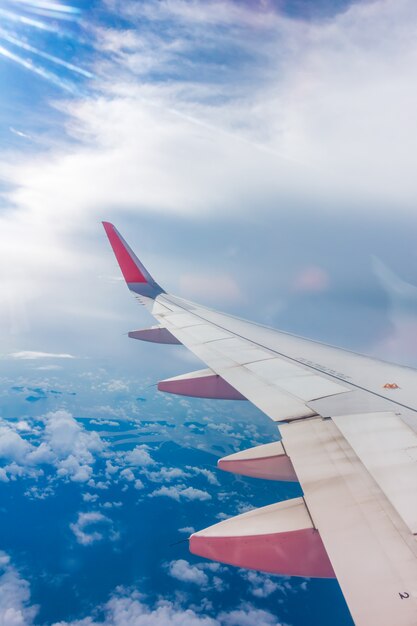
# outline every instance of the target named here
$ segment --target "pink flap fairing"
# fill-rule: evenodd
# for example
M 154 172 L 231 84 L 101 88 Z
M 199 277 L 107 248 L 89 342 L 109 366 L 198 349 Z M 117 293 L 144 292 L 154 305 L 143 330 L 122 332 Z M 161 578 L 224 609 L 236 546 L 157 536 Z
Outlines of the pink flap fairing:
M 328 578 L 335 578 L 335 574 L 318 531 L 312 528 L 308 528 L 294 531 L 247 536 L 239 536 L 215 537 L 195 534 L 190 537 L 190 551 L 199 556 L 232 565 L 279 575 Z
M 158 382 L 158 390 L 174 394 L 202 398 L 213 399 L 246 400 L 244 396 L 218 375 L 213 373 L 205 376 L 193 377 L 188 378 L 185 376 Z
M 275 455 L 275 456 L 245 459 L 219 459 L 217 463 L 219 469 L 229 472 L 241 475 L 268 480 L 296 482 L 298 479 L 290 459 L 287 455 Z
M 181 342 L 165 328 L 161 327 L 162 328 L 155 328 L 141 329 L 129 332 L 128 335 L 131 338 L 136 339 L 147 342 L 163 344 L 168 344 L 181 345 Z

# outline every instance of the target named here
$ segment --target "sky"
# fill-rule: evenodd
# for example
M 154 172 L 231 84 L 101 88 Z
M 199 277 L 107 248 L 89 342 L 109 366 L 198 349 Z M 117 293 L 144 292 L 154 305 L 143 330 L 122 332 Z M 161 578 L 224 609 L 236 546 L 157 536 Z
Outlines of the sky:
M 194 507 L 194 526 L 211 524 L 215 502 L 184 496 L 185 477 L 198 492 L 207 478 L 186 467 L 183 457 L 194 450 L 190 468 L 201 462 L 208 472 L 221 452 L 276 436 L 269 422 L 253 408 L 212 403 L 192 406 L 194 425 L 183 425 L 185 407 L 153 393 L 156 380 L 200 368 L 199 362 L 179 347 L 140 345 L 125 334 L 152 322 L 126 291 L 100 222 L 107 219 L 116 225 L 159 283 L 171 293 L 274 327 L 397 362 L 417 366 L 417 321 L 416 178 L 413 165 L 417 148 L 416 5 L 412 0 L 235 0 L 84 0 L 68 4 L 53 0 L 0 0 L 0 271 L 1 377 L 0 473 L 8 518 L 58 515 L 63 531 L 54 537 L 57 559 L 47 559 L 46 539 L 30 532 L 27 545 L 4 526 L 5 545 L 0 545 L 0 589 L 9 604 L 0 607 L 0 625 L 71 624 L 175 623 L 209 626 L 307 623 L 298 605 L 313 606 L 314 624 L 325 624 L 318 608 L 331 596 L 329 623 L 350 623 L 339 590 L 309 580 L 305 591 L 300 581 L 268 582 L 226 568 L 219 574 L 191 558 L 183 543 L 171 559 L 134 544 L 147 555 L 141 568 L 87 586 L 76 602 L 69 591 L 91 576 L 91 565 L 110 551 L 114 572 L 124 570 L 138 508 L 145 507 L 147 522 L 161 515 L 160 501 Z M 119 476 L 130 464 L 137 436 L 160 473 L 152 478 L 145 462 L 130 481 Z M 271 485 L 247 482 L 247 505 L 264 505 Z M 198 590 L 192 577 L 213 593 L 208 607 L 197 607 Z M 52 444 L 50 428 L 55 421 L 62 426 L 63 449 Z M 95 485 L 107 481 L 112 494 L 108 501 Z M 149 433 L 144 421 L 162 421 L 170 422 Z M 121 448 L 103 426 L 120 429 Z M 45 591 L 53 584 L 56 592 L 61 613 Z M 256 585 L 273 590 L 262 598 L 250 592 Z M 170 479 L 165 472 L 178 466 L 184 474 Z M 236 588 L 242 588 L 242 602 L 230 603 Z M 153 498 L 154 482 L 169 493 Z M 141 479 L 146 496 L 137 496 L 136 481 Z M 121 435 L 128 427 L 137 434 L 125 441 Z M 93 501 L 83 500 L 90 479 Z M 241 435 L 253 420 L 257 433 Z M 216 577 L 224 581 L 224 590 L 216 592 Z M 105 462 L 119 467 L 106 475 Z M 281 486 L 273 497 L 289 497 Z M 178 447 L 164 454 L 173 439 Z M 85 540 L 86 529 L 98 540 Z M 175 519 L 170 532 L 179 534 Z

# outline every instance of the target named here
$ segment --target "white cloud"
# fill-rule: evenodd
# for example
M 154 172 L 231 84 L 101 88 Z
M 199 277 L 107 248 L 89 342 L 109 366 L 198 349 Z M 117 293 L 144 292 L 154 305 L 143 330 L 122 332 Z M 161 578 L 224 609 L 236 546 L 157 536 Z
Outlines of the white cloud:
M 211 499 L 211 495 L 205 491 L 192 487 L 185 487 L 185 485 L 178 485 L 169 487 L 163 486 L 150 494 L 150 497 L 165 496 L 173 499 L 177 501 L 184 500 L 192 501 L 196 500 L 201 501 L 206 501 Z
M 219 482 L 214 472 L 210 470 L 193 466 L 186 466 L 186 469 L 193 472 L 196 475 L 202 475 L 207 479 L 208 483 L 214 486 L 218 486 Z
M 61 215 L 96 215 L 98 208 L 115 205 L 125 208 L 188 213 L 224 210 L 226 206 L 246 212 L 247 199 L 272 197 L 276 201 L 313 198 L 319 202 L 326 198 L 326 189 L 342 188 L 353 198 L 389 200 L 408 209 L 416 191 L 411 158 L 416 149 L 409 131 L 413 121 L 417 96 L 414 65 L 416 50 L 412 27 L 417 10 L 412 0 L 381 0 L 370 3 L 354 3 L 348 10 L 328 20 L 309 24 L 294 21 L 266 12 L 256 24 L 259 12 L 232 5 L 194 3 L 185 10 L 182 2 L 152 3 L 152 17 L 156 25 L 169 17 L 175 38 L 170 44 L 153 30 L 136 35 L 132 30 L 143 14 L 132 2 L 118 3 L 119 10 L 132 20 L 132 29 L 126 32 L 102 31 L 103 43 L 115 51 L 112 64 L 106 63 L 107 81 L 100 82 L 101 94 L 66 106 L 74 122 L 68 127 L 82 143 L 56 152 L 54 160 L 48 155 L 15 168 L 8 164 L 6 175 L 19 186 L 10 196 L 17 205 L 47 217 L 59 204 Z M 257 62 L 257 72 L 238 85 L 238 78 L 248 78 L 241 69 L 234 84 L 229 85 L 230 97 L 213 106 L 213 95 L 223 95 L 225 83 L 196 78 L 185 92 L 181 80 L 169 84 L 133 83 L 132 74 L 143 77 L 142 67 L 135 67 L 136 60 L 151 59 L 152 69 L 167 70 L 179 59 L 178 51 L 198 52 L 207 43 L 222 45 L 217 25 L 229 25 L 231 39 Z M 250 19 L 254 27 L 249 38 L 245 29 Z M 183 27 L 192 28 L 184 38 Z
M 162 599 L 153 606 L 147 605 L 143 596 L 139 592 L 120 589 L 104 606 L 104 618 L 98 620 L 90 616 L 76 621 L 55 623 L 51 626 L 280 626 L 284 626 L 270 612 L 254 608 L 249 604 L 245 604 L 241 608 L 227 612 L 222 612 L 218 616 L 212 617 L 199 613 L 197 608 L 184 608 L 178 603 Z
M 183 479 L 192 476 L 180 468 L 171 468 L 163 467 L 156 471 L 151 472 L 147 472 L 146 477 L 153 482 L 170 482 L 179 478 Z
M 33 360 L 50 358 L 57 359 L 72 359 L 77 358 L 71 354 L 63 353 L 53 353 L 37 351 L 17 351 L 19 352 L 14 352 L 7 355 L 9 358 L 23 360 Z M 48 366 L 48 369 L 56 369 L 56 366 Z
M 118 534 L 114 531 L 112 523 L 110 519 L 101 513 L 97 512 L 80 512 L 76 522 L 70 524 L 70 528 L 73 532 L 76 538 L 78 543 L 85 546 L 90 545 L 104 539 L 106 537 L 113 541 L 119 538 Z
M 87 482 L 92 474 L 96 455 L 101 453 L 106 445 L 95 431 L 86 431 L 65 409 L 45 415 L 45 442 L 49 447 L 56 458 L 56 464 L 59 476 L 66 476 L 77 482 Z
M 241 573 L 244 578 L 249 582 L 250 586 L 250 591 L 253 596 L 260 598 L 266 598 L 279 589 L 282 589 L 282 585 L 276 578 L 275 580 L 269 576 L 255 571 L 242 571 Z
M 129 482 L 133 482 L 135 480 L 135 476 L 131 469 L 127 468 L 126 468 L 120 472 L 120 477 L 121 477 Z
M 113 463 L 109 460 L 106 460 L 106 474 L 107 476 L 111 476 L 115 474 L 119 471 L 120 468 L 116 465 L 112 464 Z
M 23 463 L 26 457 L 33 447 L 26 441 L 6 423 L 0 426 L 0 458 L 11 462 L 14 461 L 18 463 Z
M 116 508 L 120 508 L 124 505 L 123 504 L 121 501 L 111 502 L 107 501 L 102 504 L 102 507 L 107 509 Z
M 87 483 L 89 487 L 98 489 L 102 490 L 106 490 L 108 489 L 110 485 L 110 481 L 99 481 L 101 480 L 95 481 L 94 479 L 90 479 Z
M 12 423 L 0 419 L 0 456 L 5 462 L 0 480 L 6 481 L 10 478 L 28 475 L 34 477 L 41 475 L 40 468 L 44 465 L 50 465 L 56 467 L 57 475 L 75 482 L 86 482 L 91 478 L 96 458 L 105 449 L 105 444 L 96 432 L 85 430 L 73 417 L 70 413 L 64 410 L 59 410 L 47 414 L 43 419 L 43 428 L 37 430 L 37 435 L 40 439 L 39 446 L 29 442 L 21 436 L 22 428 L 22 422 Z
M 20 432 L 28 432 L 32 430 L 31 426 L 29 424 L 26 420 L 19 420 L 16 424 L 16 430 Z
M 199 568 L 182 559 L 175 560 L 169 563 L 168 569 L 169 575 L 183 582 L 195 584 L 202 586 L 207 586 L 209 580 L 207 575 Z
M 104 607 L 105 617 L 99 621 L 91 617 L 71 622 L 59 622 L 52 626 L 178 626 L 221 626 L 216 619 L 200 615 L 193 610 L 180 607 L 173 602 L 162 600 L 157 603 L 154 607 L 150 607 L 143 601 L 143 597 L 137 592 L 120 592 L 112 597 Z
M 87 493 L 82 494 L 83 501 L 88 502 L 93 502 L 97 501 L 98 497 L 99 497 L 98 494 L 91 494 L 87 492 Z
M 21 577 L 10 561 L 10 557 L 4 552 L 0 550 L 0 626 L 31 626 L 34 622 L 37 611 L 37 607 L 30 605 L 30 592 L 29 583 Z
M 154 464 L 155 462 L 152 458 L 149 452 L 149 447 L 143 444 L 141 445 L 137 445 L 132 451 L 128 452 L 125 456 L 125 462 L 133 466 L 149 466 Z
M 196 584 L 203 588 L 214 590 L 218 592 L 223 591 L 227 585 L 219 575 L 226 571 L 225 567 L 218 563 L 208 563 L 204 562 L 193 565 L 183 559 L 178 559 L 170 562 L 167 566 L 169 575 L 183 582 L 188 583 Z
M 255 608 L 248 604 L 242 606 L 242 608 L 234 610 L 228 613 L 220 613 L 219 618 L 222 626 L 284 626 L 271 612 L 264 610 Z
M 51 626 L 253 626 L 280 626 L 279 620 L 267 611 L 257 609 L 247 603 L 232 611 L 224 611 L 216 616 L 202 615 L 203 610 L 213 610 L 210 604 L 202 602 L 202 608 L 189 608 L 182 606 L 179 601 L 175 602 L 162 598 L 152 606 L 147 603 L 145 597 L 136 590 L 131 590 L 119 587 L 106 604 L 97 608 L 101 611 L 94 611 L 93 615 L 102 614 L 102 618 L 88 616 L 69 622 L 64 621 L 56 622 Z M 30 604 L 30 590 L 28 582 L 22 578 L 10 562 L 9 556 L 0 550 L 0 626 L 33 626 L 38 608 Z M 204 586 L 209 578 L 202 570 L 183 561 L 173 561 L 169 566 L 170 574 L 182 582 Z M 81 535 L 81 543 L 87 546 L 89 542 Z M 99 521 L 92 518 L 85 525 Z
M 110 392 L 129 391 L 129 385 L 124 381 L 123 380 L 113 379 L 104 384 L 105 389 Z

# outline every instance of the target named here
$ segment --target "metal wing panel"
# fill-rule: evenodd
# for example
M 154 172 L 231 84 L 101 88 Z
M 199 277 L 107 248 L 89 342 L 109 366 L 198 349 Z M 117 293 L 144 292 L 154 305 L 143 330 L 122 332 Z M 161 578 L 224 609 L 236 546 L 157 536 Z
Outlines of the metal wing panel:
M 417 476 L 417 434 L 398 416 L 391 412 L 385 413 L 372 413 L 340 416 L 334 417 L 333 421 L 354 450 L 359 458 L 378 484 L 413 534 L 417 534 L 417 500 L 416 496 Z
M 356 389 L 367 391 L 374 395 L 375 399 L 381 398 L 394 403 L 404 409 L 417 411 L 417 400 L 415 392 L 417 385 L 417 371 L 410 368 L 392 364 L 355 353 L 262 326 L 208 309 L 167 294 L 161 294 L 156 300 L 170 306 L 176 306 L 176 310 L 187 311 L 195 316 L 253 344 L 306 370 Z M 169 325 L 169 314 L 165 319 Z M 174 332 L 174 327 L 170 325 L 170 330 Z
M 326 367 L 326 371 L 318 370 L 318 365 L 307 364 L 299 354 L 299 342 L 328 349 L 331 353 L 344 351 L 287 335 L 193 305 L 176 298 L 163 294 L 158 296 L 153 314 L 161 325 L 165 326 L 179 341 L 187 347 L 199 358 L 275 421 L 310 416 L 320 412 L 313 407 L 315 400 L 325 398 L 336 398 L 342 395 L 348 400 L 349 394 L 359 389 L 350 378 L 342 373 Z M 199 335 L 199 327 L 204 328 L 212 317 L 214 327 L 222 330 L 227 327 L 227 332 L 231 334 L 235 333 L 234 337 L 225 339 L 212 339 L 204 334 Z M 392 410 L 392 401 L 377 394 L 365 394 L 367 406 L 371 411 L 375 401 L 375 410 L 381 410 L 381 402 L 386 410 Z M 194 323 L 184 326 L 182 322 L 177 327 L 177 322 L 182 307 L 182 312 L 206 323 L 201 326 Z M 274 347 L 273 337 L 280 339 L 281 335 L 294 347 L 287 346 L 287 354 L 280 353 Z M 253 326 L 258 341 L 253 340 L 248 330 Z M 238 333 L 244 330 L 249 333 L 247 338 Z M 297 377 L 304 377 L 303 385 L 299 384 Z M 355 369 L 357 377 L 360 364 Z M 357 412 L 361 412 L 360 401 Z M 349 358 L 355 355 L 348 352 Z
M 313 418 L 299 422 L 295 422 L 281 426 L 286 450 L 292 461 L 303 488 L 306 503 L 325 546 L 355 622 L 357 626 L 390 626 L 397 624 L 403 626 L 415 626 L 417 622 L 417 541 L 359 459 L 332 420 Z

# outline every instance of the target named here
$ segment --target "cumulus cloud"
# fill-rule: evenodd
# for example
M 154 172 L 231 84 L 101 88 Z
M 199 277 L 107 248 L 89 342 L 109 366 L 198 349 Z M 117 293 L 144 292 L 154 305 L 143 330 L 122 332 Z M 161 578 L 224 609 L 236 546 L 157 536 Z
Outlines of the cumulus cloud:
M 110 519 L 101 513 L 92 511 L 94 512 L 80 512 L 76 522 L 70 524 L 70 528 L 74 534 L 78 543 L 85 546 L 90 545 L 104 539 L 106 537 L 113 541 L 118 539 L 118 534 L 114 531 L 112 523 Z
M 179 532 L 184 533 L 188 535 L 190 535 L 195 532 L 195 528 L 191 526 L 187 526 L 178 529 Z
M 82 497 L 85 502 L 93 502 L 97 501 L 99 497 L 98 494 L 92 494 L 87 492 L 87 493 L 82 494 Z
M 183 479 L 191 476 L 191 474 L 186 472 L 180 468 L 171 468 L 163 467 L 156 471 L 147 472 L 146 477 L 153 482 L 171 482 L 180 478 Z
M 40 441 L 37 445 L 25 439 L 21 434 L 22 430 L 20 422 L 14 423 L 0 420 L 0 456 L 5 464 L 0 475 L 0 480 L 6 481 L 17 476 L 28 475 L 34 477 L 40 475 L 42 466 L 55 466 L 58 476 L 76 482 L 86 482 L 91 478 L 96 458 L 105 449 L 105 444 L 97 433 L 92 431 L 86 431 L 73 417 L 67 410 L 59 410 L 47 414 L 42 420 L 43 427 L 37 429 L 37 435 Z
M 206 586 L 208 583 L 208 576 L 199 568 L 182 559 L 180 559 L 171 562 L 168 567 L 168 571 L 171 576 L 182 582 L 196 584 L 200 586 Z
M 197 500 L 200 501 L 204 501 L 211 500 L 211 495 L 207 492 L 203 490 L 192 487 L 187 487 L 184 485 L 178 485 L 169 487 L 164 486 L 154 491 L 150 495 L 150 497 L 165 496 L 175 500 L 178 502 L 182 500 L 193 501 Z
M 71 622 L 61 622 L 53 624 L 53 626 L 197 626 L 284 626 L 268 611 L 257 609 L 248 604 L 229 612 L 223 612 L 216 616 L 203 615 L 195 608 L 184 608 L 180 603 L 164 599 L 159 600 L 155 605 L 149 606 L 142 595 L 136 591 L 130 591 L 120 588 L 102 608 L 105 616 L 101 619 L 90 616 Z
M 106 390 L 110 392 L 129 391 L 129 386 L 125 381 L 117 379 L 113 379 L 104 384 Z
M 104 606 L 97 607 L 93 614 L 70 622 L 64 621 L 56 622 L 51 626 L 223 626 L 284 626 L 268 611 L 257 609 L 248 603 L 230 611 L 224 611 L 217 615 L 204 615 L 202 609 L 184 607 L 181 602 L 162 598 L 153 605 L 147 603 L 145 596 L 138 591 L 119 587 Z M 30 604 L 30 590 L 29 583 L 21 577 L 11 563 L 8 555 L 0 550 L 0 625 L 5 626 L 33 626 L 38 608 Z M 183 582 L 194 584 L 205 584 L 207 577 L 203 571 L 193 566 L 188 567 L 181 561 L 176 561 L 171 564 L 174 577 Z M 207 606 L 212 614 L 212 607 Z M 98 619 L 97 614 L 103 615 Z M 82 538 L 81 543 L 86 540 Z
M 153 465 L 155 462 L 152 458 L 149 452 L 149 447 L 143 444 L 141 445 L 137 445 L 132 451 L 128 452 L 125 456 L 125 462 L 130 465 L 140 467 Z
M 217 620 L 197 614 L 194 610 L 181 608 L 172 602 L 162 600 L 153 607 L 149 607 L 138 592 L 132 592 L 128 594 L 123 591 L 111 598 L 104 608 L 105 617 L 98 621 L 92 617 L 86 618 L 72 622 L 59 622 L 52 626 L 168 626 L 220 626 Z
M 273 614 L 265 610 L 255 608 L 247 604 L 240 608 L 227 613 L 223 613 L 219 615 L 220 623 L 225 626 L 283 626 Z
M 23 463 L 28 453 L 32 450 L 32 446 L 25 440 L 10 426 L 6 423 L 0 426 L 0 458 L 10 462 Z
M 203 468 L 192 466 L 186 466 L 186 469 L 190 471 L 195 475 L 200 475 L 204 476 L 210 485 L 217 486 L 219 485 L 219 482 L 214 472 L 205 468 Z
M 95 456 L 103 451 L 105 444 L 97 433 L 93 431 L 86 431 L 73 417 L 70 413 L 64 410 L 46 414 L 45 421 L 45 434 L 44 438 L 45 448 L 49 447 L 56 460 L 55 461 L 59 475 L 68 477 L 75 482 L 87 482 L 92 475 Z
M 129 482 L 133 482 L 135 479 L 135 475 L 131 469 L 127 468 L 124 468 L 120 473 L 120 477 L 124 479 Z
M 17 570 L 11 563 L 9 555 L 0 550 L 0 624 L 3 626 L 31 626 L 34 622 L 37 611 L 37 607 L 30 604 L 30 589 L 29 584 L 26 580 L 22 578 Z
M 276 578 L 275 580 L 269 576 L 255 571 L 242 571 L 242 577 L 248 581 L 250 585 L 250 591 L 253 596 L 260 598 L 266 598 L 279 589 L 282 589 L 282 584 Z

